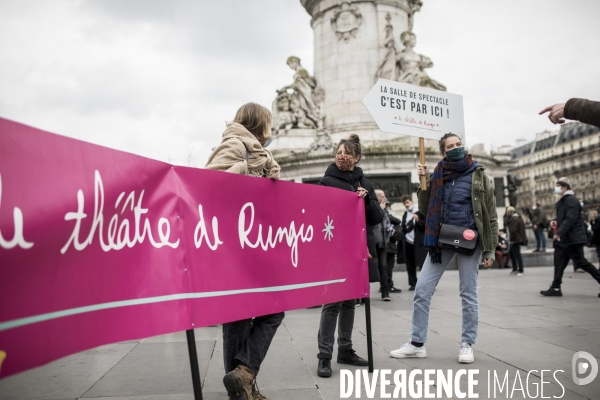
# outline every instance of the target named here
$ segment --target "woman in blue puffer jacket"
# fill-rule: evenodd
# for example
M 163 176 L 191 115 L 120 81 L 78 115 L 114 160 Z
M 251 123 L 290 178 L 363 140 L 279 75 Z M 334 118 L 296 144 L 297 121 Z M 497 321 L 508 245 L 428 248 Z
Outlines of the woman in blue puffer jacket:
M 413 307 L 411 340 L 390 354 L 394 358 L 417 357 L 426 357 L 425 343 L 427 336 L 430 301 L 436 286 L 450 261 L 457 255 L 460 284 L 460 295 L 462 299 L 462 334 L 458 360 L 461 364 L 474 362 L 472 345 L 476 343 L 478 324 L 478 305 L 477 284 L 478 270 L 483 255 L 484 267 L 488 268 L 493 264 L 498 238 L 498 228 L 494 189 L 482 166 L 472 159 L 471 155 L 466 153 L 460 138 L 456 134 L 447 133 L 440 140 L 440 151 L 444 159 L 438 163 L 427 186 L 418 192 L 419 208 L 426 216 L 426 228 L 424 244 L 429 250 L 416 286 Z M 451 250 L 439 249 L 438 240 L 441 223 L 467 228 L 464 232 L 465 240 L 473 240 L 478 233 L 476 250 L 473 255 L 461 255 Z M 418 176 L 428 176 L 428 165 L 419 165 Z

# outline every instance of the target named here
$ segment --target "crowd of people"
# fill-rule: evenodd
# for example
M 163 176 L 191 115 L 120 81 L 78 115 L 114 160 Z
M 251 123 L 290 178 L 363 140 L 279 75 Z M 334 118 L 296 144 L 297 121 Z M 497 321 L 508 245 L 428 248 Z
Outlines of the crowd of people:
M 493 184 L 484 169 L 466 150 L 458 134 L 446 133 L 439 141 L 440 159 L 431 172 L 426 164 L 418 164 L 418 176 L 426 178 L 426 184 L 417 191 L 417 205 L 411 194 L 402 195 L 401 201 L 405 210 L 400 217 L 394 216 L 384 191 L 374 188 L 358 165 L 362 157 L 362 144 L 355 133 L 340 141 L 335 149 L 334 160 L 327 168 L 319 184 L 353 192 L 364 201 L 366 234 L 365 241 L 371 263 L 369 277 L 372 282 L 379 282 L 382 301 L 392 301 L 391 293 L 401 293 L 399 279 L 394 282 L 393 271 L 396 264 L 406 264 L 408 291 L 414 291 L 411 335 L 409 341 L 389 353 L 394 358 L 425 357 L 430 305 L 437 284 L 450 262 L 456 257 L 459 274 L 459 294 L 462 300 L 462 329 L 458 354 L 458 363 L 471 363 L 475 361 L 473 346 L 477 342 L 479 306 L 477 283 L 479 268 L 490 268 L 495 261 L 499 269 L 512 267 L 511 275 L 521 276 L 525 273 L 521 248 L 528 245 L 524 219 L 514 207 L 508 207 L 503 218 L 503 228 L 499 227 Z M 546 252 L 550 239 L 554 250 L 554 278 L 549 289 L 539 292 L 545 296 L 561 296 L 562 275 L 570 259 L 575 267 L 589 273 L 600 283 L 600 271 L 584 257 L 583 246 L 594 245 L 600 260 L 600 218 L 595 210 L 587 230 L 581 203 L 574 195 L 569 179 L 565 177 L 556 181 L 556 193 L 561 197 L 556 206 L 556 219 L 549 220 L 536 202 L 526 213 L 536 240 L 535 252 Z M 205 168 L 240 174 L 279 179 L 280 167 L 266 147 L 270 141 L 272 118 L 269 109 L 254 103 L 242 105 L 224 132 L 222 142 L 211 155 Z M 224 384 L 230 399 L 267 400 L 258 390 L 256 377 L 278 328 L 284 319 L 284 312 L 223 324 Z M 352 340 L 356 298 L 322 305 L 319 328 L 315 336 L 318 349 L 317 375 L 324 378 L 331 377 L 336 331 L 337 327 L 337 363 L 367 367 L 368 362 L 354 352 Z M 600 126 L 600 103 L 571 98 L 566 104 L 558 104 L 542 110 L 540 114 L 548 112 L 551 123 L 563 123 L 565 118 L 579 119 Z

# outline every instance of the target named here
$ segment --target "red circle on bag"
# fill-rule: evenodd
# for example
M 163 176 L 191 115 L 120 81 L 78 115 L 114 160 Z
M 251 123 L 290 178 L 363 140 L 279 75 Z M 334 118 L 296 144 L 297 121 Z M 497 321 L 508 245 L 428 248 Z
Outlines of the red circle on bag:
M 463 236 L 466 240 L 470 240 L 474 239 L 475 235 L 475 232 L 472 230 L 468 229 L 463 232 Z

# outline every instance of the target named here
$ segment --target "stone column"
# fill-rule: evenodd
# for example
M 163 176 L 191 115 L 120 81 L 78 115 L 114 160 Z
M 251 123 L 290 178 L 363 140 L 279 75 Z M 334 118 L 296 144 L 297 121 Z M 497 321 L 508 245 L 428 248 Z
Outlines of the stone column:
M 388 139 L 395 139 L 399 136 L 381 132 L 362 103 L 363 99 L 376 82 L 376 73 L 387 51 L 384 46 L 388 12 L 391 17 L 397 49 L 404 48 L 399 41 L 399 34 L 408 29 L 408 17 L 409 9 L 408 0 L 301 0 L 302 5 L 312 17 L 311 25 L 314 32 L 314 76 L 325 91 L 324 109 L 325 115 L 325 129 L 330 133 L 334 143 L 351 133 L 358 133 L 365 144 Z

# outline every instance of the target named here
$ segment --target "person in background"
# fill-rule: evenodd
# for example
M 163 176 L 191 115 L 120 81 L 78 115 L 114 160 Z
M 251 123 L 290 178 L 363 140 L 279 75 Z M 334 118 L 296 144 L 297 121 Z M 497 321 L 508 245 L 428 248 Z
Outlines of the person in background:
M 500 229 L 498 236 L 498 242 L 495 253 L 496 259 L 498 263 L 498 268 L 508 268 L 508 262 L 510 261 L 509 250 L 510 243 L 509 242 L 505 229 Z
M 524 272 L 523 261 L 521 253 L 521 245 L 526 241 L 526 234 L 523 221 L 520 215 L 516 211 L 513 206 L 507 208 L 508 220 L 508 227 L 510 238 L 510 248 L 509 252 L 513 267 L 511 275 L 522 276 Z
M 401 199 L 406 209 L 406 211 L 402 218 L 402 228 L 404 235 L 404 249 L 405 259 L 408 277 L 409 291 L 414 291 L 417 283 L 417 259 L 416 261 L 418 243 L 415 243 L 417 226 L 421 232 L 424 232 L 425 226 L 425 220 L 419 217 L 417 213 L 419 211 L 417 205 L 414 204 L 410 195 L 403 195 Z M 419 260 L 421 266 L 423 260 Z
M 546 252 L 546 245 L 545 230 L 547 226 L 547 222 L 546 215 L 541 211 L 539 203 L 537 202 L 533 204 L 530 215 L 530 219 L 532 224 L 532 228 L 534 232 L 536 240 L 536 249 L 532 252 Z
M 247 103 L 238 110 L 232 122 L 228 123 L 220 145 L 211 154 L 205 168 L 239 174 L 279 179 L 280 175 L 280 167 L 266 147 L 270 141 L 272 116 L 268 109 L 255 103 Z M 274 336 L 284 317 L 282 312 L 223 324 L 223 352 L 225 371 L 223 382 L 230 400 L 268 399 L 260 394 L 256 382 L 256 377 Z
M 340 140 L 335 152 L 335 162 L 329 165 L 319 185 L 328 186 L 354 192 L 364 201 L 366 224 L 366 243 L 371 257 L 376 257 L 375 242 L 374 234 L 371 227 L 383 221 L 383 214 L 375 193 L 371 184 L 364 176 L 363 170 L 357 165 L 362 155 L 362 147 L 358 135 L 352 134 L 349 138 Z M 355 312 L 355 298 L 324 305 L 321 314 L 318 336 L 318 368 L 317 373 L 319 377 L 330 377 L 332 373 L 331 362 L 335 340 L 336 326 L 338 329 L 338 344 L 337 363 L 358 366 L 367 366 L 369 362 L 357 355 L 352 346 L 352 335 Z
M 592 213 L 592 218 L 590 222 L 592 229 L 593 234 L 592 239 L 592 243 L 595 247 L 596 254 L 600 265 L 600 217 L 596 208 Z
M 387 200 L 383 191 L 378 188 L 375 192 L 377 199 L 382 210 L 383 219 L 382 222 L 374 226 L 373 229 L 376 239 L 376 250 L 377 254 L 380 283 L 380 290 L 383 301 L 391 301 L 391 297 L 389 295 L 389 284 L 387 264 L 387 250 L 390 239 L 390 234 L 392 231 L 391 223 L 387 212 L 385 212 L 385 204 Z
M 583 210 L 584 203 L 582 198 L 578 198 L 577 200 L 579 201 L 581 208 L 581 214 L 586 234 L 587 241 L 586 246 L 590 246 L 592 238 L 592 232 L 591 227 L 588 223 L 586 219 L 587 219 L 587 212 Z M 585 271 L 576 265 L 574 263 L 574 272 L 579 273 L 585 273 Z
M 553 237 L 554 243 L 554 279 L 549 289 L 540 291 L 543 296 L 562 296 L 561 286 L 564 272 L 570 260 L 573 260 L 573 264 L 589 273 L 600 284 L 600 273 L 584 256 L 583 248 L 587 241 L 581 210 L 581 206 L 579 201 L 575 196 L 568 178 L 564 177 L 558 180 L 554 191 L 562 196 L 556 204 L 556 216 L 557 230 Z
M 386 260 L 388 281 L 388 289 L 390 293 L 400 293 L 401 289 L 394 286 L 393 278 L 392 277 L 398 250 L 398 242 L 403 239 L 403 235 L 401 231 L 401 220 L 392 215 L 391 210 L 391 203 L 386 199 L 385 209 L 384 210 L 390 220 L 391 225 L 391 229 L 389 233 L 390 237 L 387 248 Z

